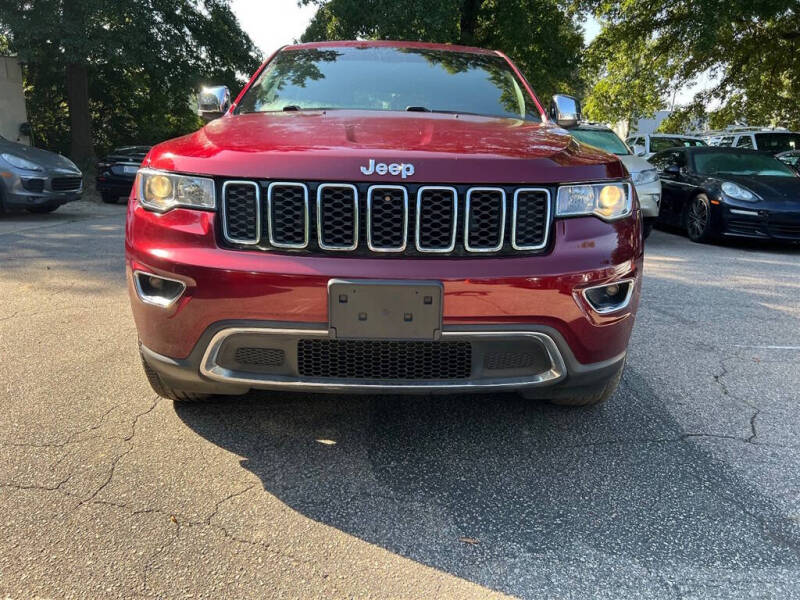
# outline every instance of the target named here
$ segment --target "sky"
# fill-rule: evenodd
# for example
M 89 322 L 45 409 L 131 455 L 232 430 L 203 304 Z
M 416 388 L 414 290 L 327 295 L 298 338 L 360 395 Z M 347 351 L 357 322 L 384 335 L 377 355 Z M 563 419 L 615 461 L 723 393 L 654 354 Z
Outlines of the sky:
M 231 6 L 243 28 L 266 57 L 285 44 L 292 43 L 302 35 L 316 10 L 314 5 L 298 6 L 297 0 L 232 0 Z M 701 77 L 697 84 L 679 91 L 675 99 L 678 105 L 688 103 L 696 92 L 709 85 L 708 78 Z M 591 42 L 600 30 L 600 24 L 590 16 L 584 24 L 584 38 L 587 43 Z

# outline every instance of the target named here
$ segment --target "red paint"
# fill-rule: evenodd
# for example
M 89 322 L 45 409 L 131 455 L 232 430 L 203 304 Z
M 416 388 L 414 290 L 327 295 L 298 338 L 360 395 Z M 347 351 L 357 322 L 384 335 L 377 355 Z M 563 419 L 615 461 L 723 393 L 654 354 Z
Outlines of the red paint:
M 444 325 L 475 323 L 535 323 L 552 326 L 561 333 L 580 362 L 592 363 L 618 356 L 627 346 L 638 301 L 639 285 L 629 311 L 618 317 L 600 317 L 587 309 L 578 291 L 585 286 L 630 276 L 641 278 L 642 246 L 638 213 L 612 224 L 593 217 L 557 219 L 552 228 L 553 250 L 543 256 L 393 259 L 295 255 L 222 249 L 216 244 L 217 213 L 180 209 L 161 215 L 145 211 L 133 198 L 129 205 L 126 235 L 127 266 L 182 279 L 189 288 L 180 303 L 168 311 L 139 302 L 129 283 L 134 316 L 142 342 L 153 351 L 176 358 L 186 358 L 205 328 L 217 321 L 239 319 L 327 323 L 327 283 L 330 278 L 433 279 L 444 281 Z M 580 145 L 553 124 L 474 116 L 366 111 L 297 112 L 239 115 L 230 113 L 197 132 L 154 147 L 144 163 L 154 168 L 222 177 L 291 180 L 402 182 L 399 176 L 365 177 L 358 168 L 372 158 L 389 162 L 414 162 L 415 174 L 404 181 L 429 183 L 528 184 L 608 180 L 627 176 L 618 158 Z M 402 43 L 407 46 L 460 49 L 447 45 Z M 383 45 L 389 42 L 347 42 L 346 45 Z

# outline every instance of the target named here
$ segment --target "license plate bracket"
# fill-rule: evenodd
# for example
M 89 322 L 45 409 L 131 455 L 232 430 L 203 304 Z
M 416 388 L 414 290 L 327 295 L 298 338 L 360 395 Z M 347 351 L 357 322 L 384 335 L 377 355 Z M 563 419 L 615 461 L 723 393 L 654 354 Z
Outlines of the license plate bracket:
M 440 336 L 442 323 L 442 308 L 443 286 L 439 281 L 402 281 L 384 280 L 370 281 L 333 279 L 328 283 L 329 317 L 329 332 L 331 337 L 341 339 L 437 340 Z

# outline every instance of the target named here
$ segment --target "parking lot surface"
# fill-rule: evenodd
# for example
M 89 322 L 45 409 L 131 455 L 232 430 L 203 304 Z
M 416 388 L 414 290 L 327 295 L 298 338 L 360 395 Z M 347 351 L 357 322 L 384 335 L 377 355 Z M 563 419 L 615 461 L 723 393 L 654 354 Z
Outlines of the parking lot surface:
M 47 215 L 0 215 L 0 598 L 197 597 L 353 597 L 480 598 L 505 595 L 529 598 L 800 598 L 800 249 L 755 245 L 700 246 L 677 234 L 656 231 L 647 242 L 641 305 L 621 390 L 605 405 L 588 409 L 561 409 L 505 395 L 429 397 L 262 394 L 179 407 L 155 397 L 141 371 L 124 282 L 124 207 L 79 202 Z

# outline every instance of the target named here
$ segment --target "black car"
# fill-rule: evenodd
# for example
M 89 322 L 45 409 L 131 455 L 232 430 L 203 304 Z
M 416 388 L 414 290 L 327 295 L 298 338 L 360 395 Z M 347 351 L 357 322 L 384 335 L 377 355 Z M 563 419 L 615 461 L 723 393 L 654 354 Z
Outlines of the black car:
M 800 175 L 770 154 L 752 150 L 719 147 L 675 148 L 657 153 L 649 160 L 659 170 L 662 186 L 662 199 L 658 223 L 685 228 L 691 240 L 698 242 L 708 242 L 721 235 L 755 238 L 800 241 Z
M 104 203 L 116 203 L 121 196 L 128 197 L 137 172 L 147 153 L 151 148 L 148 146 L 129 146 L 114 149 L 108 156 L 97 164 L 96 188 Z

